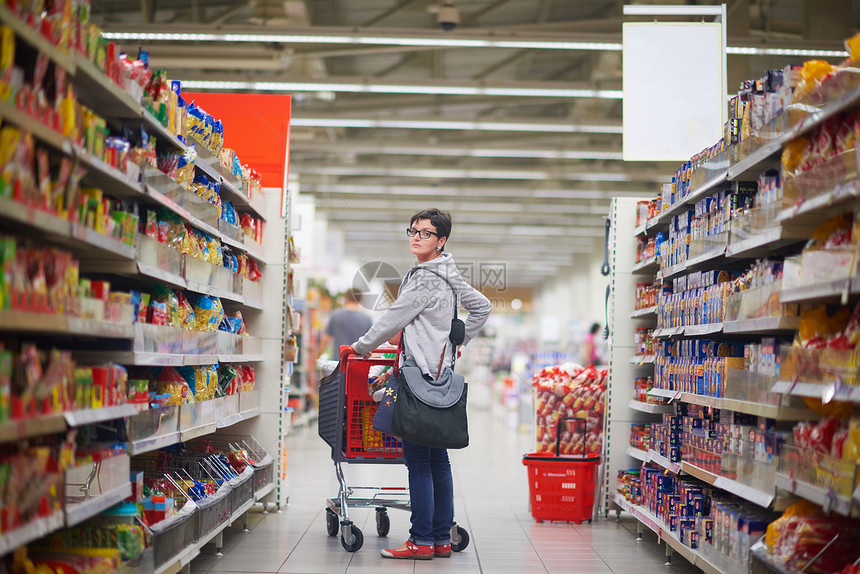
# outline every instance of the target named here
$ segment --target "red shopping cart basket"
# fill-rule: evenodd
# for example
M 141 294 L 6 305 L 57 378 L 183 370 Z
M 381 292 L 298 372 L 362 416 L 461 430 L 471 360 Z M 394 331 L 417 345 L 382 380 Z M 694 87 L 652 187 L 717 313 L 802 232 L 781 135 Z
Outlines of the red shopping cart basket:
M 597 472 L 601 458 L 597 456 L 588 457 L 584 456 L 558 455 L 559 446 L 557 441 L 556 455 L 537 452 L 523 455 L 523 465 L 527 467 L 529 486 L 531 513 L 535 520 L 562 521 L 580 523 L 586 520 L 591 522 L 597 479 Z M 568 420 L 580 421 L 584 434 L 586 421 L 580 419 L 564 419 L 559 421 L 559 425 Z

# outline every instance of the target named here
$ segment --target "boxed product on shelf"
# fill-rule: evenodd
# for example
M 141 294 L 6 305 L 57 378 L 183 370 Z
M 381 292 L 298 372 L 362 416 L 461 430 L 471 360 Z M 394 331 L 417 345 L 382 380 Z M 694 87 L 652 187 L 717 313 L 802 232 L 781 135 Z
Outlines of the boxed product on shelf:
M 602 440 L 602 414 L 604 410 L 605 381 L 607 376 L 607 371 L 598 371 L 592 366 L 584 369 L 569 363 L 541 369 L 532 379 L 532 385 L 536 392 L 537 442 L 536 452 L 554 452 L 559 434 L 559 421 L 569 417 L 587 420 L 584 436 L 576 432 L 564 432 L 559 449 L 561 454 L 584 454 L 589 455 L 601 452 Z
M 658 344 L 655 365 L 654 384 L 656 388 L 717 397 L 724 396 L 727 374 L 730 369 L 744 369 L 744 349 L 742 344 L 702 339 L 689 339 L 678 341 L 663 341 Z

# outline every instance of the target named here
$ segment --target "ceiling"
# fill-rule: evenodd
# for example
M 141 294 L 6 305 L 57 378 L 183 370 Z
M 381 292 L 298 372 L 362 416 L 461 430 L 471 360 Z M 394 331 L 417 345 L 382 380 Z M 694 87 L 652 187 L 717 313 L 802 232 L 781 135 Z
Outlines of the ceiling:
M 611 196 L 653 197 L 660 183 L 667 181 L 677 165 L 621 162 L 621 33 L 623 1 L 615 0 L 453 0 L 462 21 L 454 31 L 442 31 L 436 22 L 442 0 L 92 0 L 93 19 L 108 33 L 127 35 L 116 41 L 131 53 L 139 44 L 149 51 L 152 67 L 167 69 L 170 77 L 193 83 L 193 90 L 251 91 L 280 90 L 294 94 L 290 172 L 300 175 L 301 193 L 314 196 L 318 213 L 345 234 L 344 254 L 361 262 L 385 258 L 400 269 L 410 263 L 402 233 L 412 212 L 430 206 L 451 210 L 455 218 L 450 249 L 461 262 L 505 263 L 509 285 L 530 287 L 588 260 L 584 255 L 602 249 L 603 219 Z M 842 50 L 842 40 L 860 28 L 860 0 L 727 0 L 728 46 Z M 801 56 L 729 55 L 729 92 L 744 78 L 760 76 L 763 70 L 803 61 Z M 575 49 L 546 49 L 546 42 L 577 42 Z M 656 4 L 718 4 L 713 2 L 659 0 Z M 140 39 L 142 32 L 163 36 Z

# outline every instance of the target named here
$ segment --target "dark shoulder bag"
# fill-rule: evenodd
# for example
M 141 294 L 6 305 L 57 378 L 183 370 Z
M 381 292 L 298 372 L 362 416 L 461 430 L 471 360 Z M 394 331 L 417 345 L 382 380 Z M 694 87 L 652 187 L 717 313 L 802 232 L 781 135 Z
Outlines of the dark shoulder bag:
M 391 430 L 394 435 L 408 442 L 430 448 L 460 449 L 468 446 L 469 442 L 466 407 L 467 397 L 467 385 L 463 376 L 454 372 L 458 346 L 463 343 L 465 334 L 464 323 L 458 317 L 459 297 L 455 294 L 454 315 L 449 339 L 452 349 L 452 366 L 443 368 L 436 380 L 425 374 L 414 363 L 406 362 L 399 370 L 400 385 L 392 411 Z

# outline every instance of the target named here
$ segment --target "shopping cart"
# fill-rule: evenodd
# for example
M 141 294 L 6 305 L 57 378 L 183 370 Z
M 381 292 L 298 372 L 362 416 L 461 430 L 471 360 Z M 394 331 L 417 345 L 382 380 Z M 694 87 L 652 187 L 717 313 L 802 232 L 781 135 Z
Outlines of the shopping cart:
M 368 392 L 369 369 L 374 365 L 393 366 L 395 359 L 379 356 L 395 349 L 378 349 L 368 358 L 351 354 L 329 375 L 320 382 L 318 433 L 332 449 L 332 457 L 339 486 L 338 496 L 327 499 L 326 516 L 327 533 L 336 537 L 340 526 L 342 547 L 349 552 L 357 552 L 363 544 L 363 532 L 350 520 L 348 508 L 375 508 L 377 534 L 384 538 L 390 531 L 390 520 L 386 510 L 392 508 L 410 511 L 408 487 L 386 486 L 348 486 L 341 463 L 390 464 L 403 464 L 402 444 L 399 439 L 376 430 L 371 426 L 378 406 Z M 454 523 L 451 531 L 452 551 L 459 552 L 468 546 L 469 536 L 466 530 Z M 356 490 L 370 493 L 365 497 L 352 496 Z

